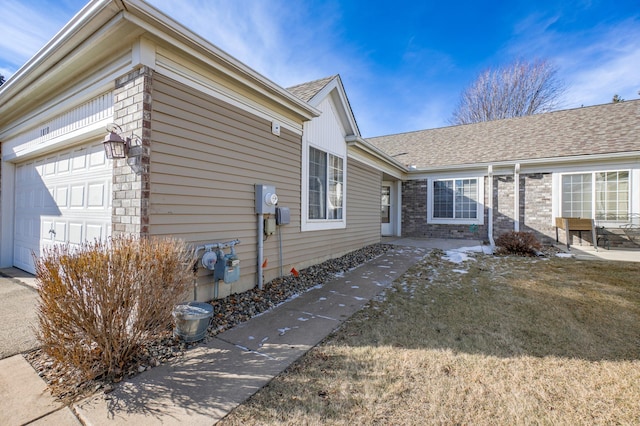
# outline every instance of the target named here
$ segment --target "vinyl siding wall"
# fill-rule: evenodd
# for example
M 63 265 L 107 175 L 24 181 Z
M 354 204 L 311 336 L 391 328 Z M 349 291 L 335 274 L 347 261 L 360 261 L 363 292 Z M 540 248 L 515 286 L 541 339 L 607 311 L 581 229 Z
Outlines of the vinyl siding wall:
M 153 84 L 152 135 L 150 170 L 149 234 L 155 236 L 172 236 L 180 238 L 194 245 L 240 239 L 242 243 L 235 248 L 240 260 L 241 278 L 237 283 L 219 285 L 218 297 L 247 290 L 256 285 L 257 241 L 257 216 L 255 212 L 254 187 L 255 183 L 275 185 L 280 207 L 290 207 L 292 222 L 279 228 L 282 244 L 282 271 L 287 275 L 292 267 L 299 269 L 380 240 L 379 209 L 380 173 L 350 159 L 347 163 L 347 230 L 300 232 L 301 135 L 282 128 L 280 137 L 271 134 L 271 122 L 157 74 Z M 267 263 L 264 273 L 264 283 L 280 275 L 279 235 L 277 231 L 264 242 L 264 257 Z M 200 269 L 198 299 L 205 300 L 215 297 L 210 272 Z

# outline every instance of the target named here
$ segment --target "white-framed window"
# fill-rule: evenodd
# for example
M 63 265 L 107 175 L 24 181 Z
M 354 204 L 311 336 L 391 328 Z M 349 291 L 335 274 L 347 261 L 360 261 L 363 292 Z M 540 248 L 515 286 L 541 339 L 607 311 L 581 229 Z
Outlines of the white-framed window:
M 308 220 L 341 220 L 343 216 L 344 159 L 313 147 L 310 147 L 309 156 L 309 177 Z
M 302 148 L 301 199 L 301 231 L 309 231 L 342 229 L 346 228 L 347 210 L 348 161 L 347 144 L 345 140 L 346 130 L 332 96 L 327 96 L 316 107 L 323 114 L 303 124 Z
M 427 200 L 428 223 L 441 224 L 484 224 L 484 218 L 483 200 L 484 196 L 484 180 L 480 177 L 466 177 L 468 178 L 434 179 L 428 181 Z
M 561 217 L 575 217 L 590 218 L 598 220 L 614 221 L 618 220 L 627 221 L 630 210 L 630 174 L 629 170 L 594 172 L 563 174 L 561 178 Z
M 305 164 L 306 184 L 303 190 L 306 195 L 303 199 L 302 231 L 329 229 L 337 229 L 346 227 L 345 214 L 345 195 L 346 191 L 345 184 L 346 175 L 345 170 L 346 158 L 308 144 Z

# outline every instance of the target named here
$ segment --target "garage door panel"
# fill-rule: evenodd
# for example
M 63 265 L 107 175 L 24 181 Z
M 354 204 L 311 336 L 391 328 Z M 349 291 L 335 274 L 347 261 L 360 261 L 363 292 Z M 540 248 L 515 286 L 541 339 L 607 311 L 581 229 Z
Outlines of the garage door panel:
M 64 185 L 65 186 L 60 186 L 55 189 L 55 203 L 58 208 L 63 208 L 68 207 L 68 194 L 69 190 L 68 186 Z
M 69 223 L 69 234 L 68 239 L 69 243 L 74 244 L 80 244 L 86 240 L 83 236 L 83 223 Z
M 106 160 L 101 143 L 95 143 L 62 152 L 55 155 L 49 154 L 46 158 L 33 160 L 16 166 L 16 200 L 14 250 L 14 265 L 34 273 L 31 251 L 40 255 L 44 248 L 63 243 L 79 244 L 96 239 L 105 240 L 111 233 L 111 197 L 112 161 Z
M 86 241 L 104 240 L 111 235 L 111 226 L 107 224 L 101 223 L 88 223 L 86 227 Z
M 74 208 L 75 207 L 84 207 L 84 184 L 80 185 L 72 185 L 71 188 L 70 207 Z
M 105 208 L 108 204 L 106 201 L 106 186 L 104 182 L 94 182 L 88 184 L 88 188 L 87 207 L 96 207 Z

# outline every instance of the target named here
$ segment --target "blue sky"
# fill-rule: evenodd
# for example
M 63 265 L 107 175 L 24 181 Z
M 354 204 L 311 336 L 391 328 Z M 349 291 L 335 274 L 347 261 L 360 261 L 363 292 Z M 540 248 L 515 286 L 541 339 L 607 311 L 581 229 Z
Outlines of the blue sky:
M 506 1 L 417 1 L 223 0 L 148 0 L 151 4 L 278 84 L 285 87 L 335 74 L 341 75 L 362 135 L 368 137 L 446 126 L 461 92 L 484 68 L 506 64 L 517 58 L 529 59 L 544 58 L 552 62 L 568 88 L 560 103 L 563 109 L 606 103 L 617 93 L 624 99 L 637 99 L 640 88 L 640 4 L 638 0 Z M 43 46 L 86 2 L 82 0 L 2 0 L 2 19 L 0 23 L 0 74 L 9 77 Z

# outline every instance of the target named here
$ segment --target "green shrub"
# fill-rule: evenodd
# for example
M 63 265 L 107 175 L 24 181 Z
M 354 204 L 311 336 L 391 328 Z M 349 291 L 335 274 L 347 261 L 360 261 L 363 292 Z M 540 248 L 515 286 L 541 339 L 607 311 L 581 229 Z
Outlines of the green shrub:
M 171 313 L 175 304 L 183 301 L 191 279 L 192 254 L 181 241 L 174 240 L 144 239 L 126 236 L 111 238 L 108 243 L 100 242 L 88 243 L 81 246 L 57 246 L 47 250 L 35 263 L 39 297 L 37 335 L 44 351 L 53 361 L 55 366 L 64 378 L 62 390 L 93 379 L 114 379 L 123 375 L 146 345 L 171 329 L 172 319 Z
M 534 234 L 530 232 L 520 232 L 510 231 L 499 236 L 496 241 L 496 246 L 498 247 L 497 254 L 509 254 L 523 256 L 536 256 L 543 246 L 541 244 L 536 238 Z

